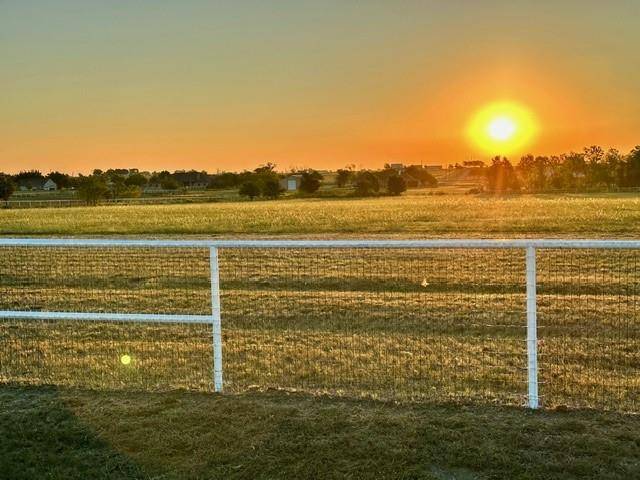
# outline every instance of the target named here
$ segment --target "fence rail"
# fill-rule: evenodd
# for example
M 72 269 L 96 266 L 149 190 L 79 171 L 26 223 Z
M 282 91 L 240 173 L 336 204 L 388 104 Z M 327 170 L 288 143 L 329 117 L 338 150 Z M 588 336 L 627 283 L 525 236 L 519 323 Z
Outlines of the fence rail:
M 115 388 L 179 388 L 241 391 L 251 388 L 281 388 L 385 398 L 478 400 L 541 406 L 573 405 L 638 412 L 640 405 L 640 241 L 531 239 L 493 240 L 149 240 L 0 238 L 0 382 L 49 383 Z

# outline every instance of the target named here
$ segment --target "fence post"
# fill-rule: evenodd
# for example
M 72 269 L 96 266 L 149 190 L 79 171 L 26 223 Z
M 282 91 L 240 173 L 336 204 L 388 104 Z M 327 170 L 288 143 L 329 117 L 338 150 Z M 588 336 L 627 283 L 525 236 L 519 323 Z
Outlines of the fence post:
M 221 329 L 220 287 L 219 284 L 219 272 L 218 251 L 217 247 L 210 247 L 210 274 L 211 296 L 212 318 L 213 344 L 214 366 L 214 388 L 215 392 L 222 392 L 223 388 L 222 346 Z
M 526 289 L 527 333 L 528 383 L 528 404 L 530 409 L 537 409 L 539 405 L 538 386 L 538 369 L 537 346 L 537 320 L 536 265 L 536 251 L 534 247 L 530 246 L 526 250 Z

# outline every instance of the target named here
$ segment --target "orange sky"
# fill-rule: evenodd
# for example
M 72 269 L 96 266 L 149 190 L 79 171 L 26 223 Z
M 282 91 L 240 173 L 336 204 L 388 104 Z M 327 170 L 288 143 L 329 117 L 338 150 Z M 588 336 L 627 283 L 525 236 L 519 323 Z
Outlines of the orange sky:
M 94 168 L 133 167 L 150 170 L 171 169 L 239 170 L 270 161 L 285 169 L 292 167 L 337 168 L 351 163 L 376 168 L 387 162 L 451 163 L 489 156 L 466 138 L 465 130 L 474 113 L 490 102 L 509 100 L 526 106 L 536 116 L 540 134 L 520 153 L 558 153 L 594 144 L 628 150 L 640 142 L 640 28 L 640 1 L 595 2 L 471 1 L 360 2 L 339 1 L 151 2 L 45 1 L 36 3 L 5 0 L 0 21 L 0 170 L 11 172 L 30 168 L 86 173 Z

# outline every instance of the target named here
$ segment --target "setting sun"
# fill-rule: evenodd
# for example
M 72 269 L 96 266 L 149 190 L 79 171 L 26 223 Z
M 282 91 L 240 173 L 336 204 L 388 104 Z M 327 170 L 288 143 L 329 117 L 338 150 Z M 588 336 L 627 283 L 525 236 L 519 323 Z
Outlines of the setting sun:
M 537 126 L 533 115 L 527 108 L 513 102 L 497 102 L 488 105 L 478 111 L 470 121 L 468 129 L 468 134 L 472 142 L 485 153 L 492 154 L 507 154 L 518 151 L 530 144 L 537 132 Z

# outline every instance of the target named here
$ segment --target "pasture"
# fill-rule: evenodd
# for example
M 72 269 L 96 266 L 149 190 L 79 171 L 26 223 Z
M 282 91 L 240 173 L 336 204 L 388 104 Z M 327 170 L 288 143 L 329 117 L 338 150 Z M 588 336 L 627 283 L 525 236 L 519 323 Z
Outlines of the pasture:
M 573 195 L 551 195 L 502 197 L 458 195 L 429 195 L 424 191 L 415 191 L 398 198 L 340 199 L 296 199 L 269 201 L 222 202 L 208 204 L 86 207 L 49 209 L 0 209 L 0 235 L 228 235 L 350 235 L 354 236 L 388 234 L 417 237 L 432 236 L 562 236 L 637 237 L 640 233 L 640 197 L 627 194 L 605 194 L 597 196 Z
M 631 478 L 640 469 L 640 440 L 636 414 L 640 405 L 639 252 L 540 250 L 538 261 L 541 413 L 518 408 L 526 402 L 526 372 L 524 252 L 509 250 L 370 250 L 220 249 L 225 396 L 212 395 L 213 358 L 210 325 L 145 324 L 1 320 L 0 376 L 2 401 L 18 414 L 0 417 L 2 431 L 10 432 L 21 422 L 25 433 L 6 437 L 4 450 L 58 451 L 51 478 L 90 476 L 96 478 L 265 478 L 281 477 L 378 478 Z M 276 201 L 219 204 L 0 211 L 2 233 L 16 235 L 190 234 L 344 236 L 383 234 L 404 237 L 443 236 L 570 236 L 637 237 L 640 202 L 632 197 L 485 197 L 413 195 L 397 199 Z M 132 249 L 0 247 L 0 309 L 208 314 L 211 310 L 207 249 Z M 9 455 L 1 460 L 13 479 L 28 467 L 24 459 Z M 33 473 L 47 473 L 33 452 Z

